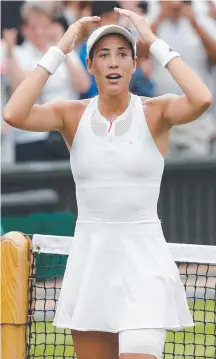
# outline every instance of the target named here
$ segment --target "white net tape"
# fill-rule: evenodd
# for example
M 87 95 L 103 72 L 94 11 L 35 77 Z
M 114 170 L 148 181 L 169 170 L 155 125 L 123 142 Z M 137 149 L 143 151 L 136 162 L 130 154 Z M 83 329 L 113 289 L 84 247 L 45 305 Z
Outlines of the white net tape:
M 198 245 L 188 244 L 168 243 L 169 248 L 175 261 L 184 263 L 189 262 L 187 263 L 216 264 L 216 246 L 212 246 Z M 33 252 L 37 252 L 41 253 L 52 254 L 68 255 L 69 254 L 73 239 L 73 237 L 34 234 L 32 239 L 33 247 Z

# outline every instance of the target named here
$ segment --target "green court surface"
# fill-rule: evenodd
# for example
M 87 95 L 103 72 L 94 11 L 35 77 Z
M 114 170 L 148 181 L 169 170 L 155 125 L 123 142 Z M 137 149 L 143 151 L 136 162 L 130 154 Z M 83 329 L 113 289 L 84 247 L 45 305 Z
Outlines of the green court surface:
M 216 337 L 215 319 L 216 321 L 215 300 L 201 301 L 197 300 L 194 305 L 190 302 L 189 304 L 194 313 L 194 318 L 196 322 L 196 326 L 193 328 L 188 328 L 183 332 L 168 332 L 164 358 L 167 359 L 212 359 L 216 357 L 215 343 Z M 67 330 L 65 335 L 63 330 L 54 328 L 51 322 L 37 322 L 32 324 L 31 332 L 30 359 L 54 359 L 75 358 L 70 331 Z

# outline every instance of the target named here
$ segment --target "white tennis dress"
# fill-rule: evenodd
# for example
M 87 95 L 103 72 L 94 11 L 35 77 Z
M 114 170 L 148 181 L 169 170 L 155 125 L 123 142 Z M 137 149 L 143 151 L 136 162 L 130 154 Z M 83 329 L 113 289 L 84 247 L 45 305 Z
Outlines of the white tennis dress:
M 76 185 L 78 216 L 72 247 L 68 260 L 56 313 L 53 324 L 58 327 L 85 330 L 117 332 L 129 329 L 150 328 L 180 329 L 194 324 L 188 308 L 185 292 L 178 271 L 163 235 L 157 212 L 157 205 L 164 165 L 164 161 L 154 142 L 147 125 L 141 100 L 138 96 L 131 95 L 131 101 L 126 111 L 111 124 L 98 111 L 98 97 L 93 98 L 87 107 L 80 121 L 73 143 L 71 153 L 71 166 Z

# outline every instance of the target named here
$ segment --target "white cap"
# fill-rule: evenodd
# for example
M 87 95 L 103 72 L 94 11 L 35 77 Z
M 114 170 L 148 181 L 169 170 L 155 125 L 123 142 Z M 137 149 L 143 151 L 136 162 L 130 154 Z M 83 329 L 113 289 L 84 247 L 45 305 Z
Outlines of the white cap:
M 131 43 L 133 50 L 134 48 L 134 53 L 136 56 L 136 41 L 132 34 L 125 28 L 121 26 L 117 25 L 108 25 L 100 27 L 93 32 L 89 37 L 87 43 L 87 57 L 89 57 L 90 52 L 95 43 L 102 37 L 108 34 L 119 34 L 123 36 Z

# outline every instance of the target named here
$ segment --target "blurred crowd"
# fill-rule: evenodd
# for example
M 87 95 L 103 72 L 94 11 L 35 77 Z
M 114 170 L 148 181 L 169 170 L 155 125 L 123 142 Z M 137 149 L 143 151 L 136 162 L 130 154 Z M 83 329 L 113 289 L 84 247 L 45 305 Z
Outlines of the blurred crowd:
M 194 69 L 212 91 L 214 96 L 213 106 L 195 122 L 181 126 L 176 126 L 171 133 L 168 157 L 177 158 L 181 156 L 208 156 L 216 151 L 216 1 L 131 1 L 2 1 L 1 68 L 1 106 L 3 107 L 10 96 L 19 84 L 36 66 L 38 61 L 52 44 L 56 44 L 70 25 L 82 16 L 95 15 L 102 17 L 99 24 L 85 26 L 77 39 L 75 48 L 69 55 L 67 59 L 49 79 L 37 101 L 41 104 L 58 99 L 71 100 L 93 97 L 98 93 L 94 77 L 87 72 L 86 63 L 86 40 L 89 34 L 94 30 L 93 26 L 100 26 L 108 24 L 119 24 L 129 29 L 136 36 L 139 58 L 137 69 L 131 80 L 130 89 L 135 95 L 151 97 L 169 93 L 182 94 L 181 90 L 166 70 L 162 68 L 150 55 L 147 46 L 141 42 L 136 31 L 130 22 L 113 11 L 115 6 L 129 9 L 138 13 L 144 17 L 156 35 L 164 40 L 173 48 L 180 53 L 182 58 Z M 33 133 L 11 128 L 2 121 L 1 133 L 2 151 L 2 163 L 53 160 L 67 159 L 69 155 L 64 142 L 57 133 Z

